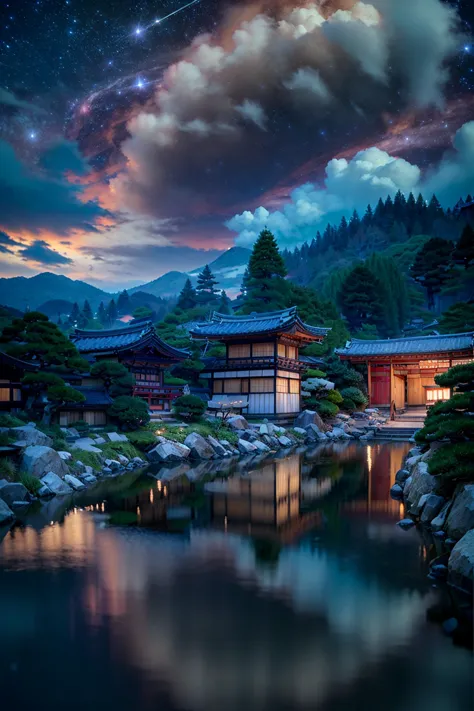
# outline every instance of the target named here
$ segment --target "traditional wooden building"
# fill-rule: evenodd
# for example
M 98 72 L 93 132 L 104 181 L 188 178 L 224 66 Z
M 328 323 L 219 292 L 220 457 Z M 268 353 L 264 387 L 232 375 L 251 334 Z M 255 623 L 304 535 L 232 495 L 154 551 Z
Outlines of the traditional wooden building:
M 269 416 L 297 414 L 301 408 L 301 372 L 307 369 L 308 364 L 299 359 L 299 349 L 313 342 L 322 342 L 329 329 L 310 326 L 303 323 L 295 307 L 286 310 L 241 316 L 226 315 L 214 312 L 209 322 L 194 325 L 190 332 L 195 339 L 223 342 L 226 348 L 226 358 L 208 360 L 202 377 L 208 379 L 212 397 L 243 396 L 248 403 L 245 413 Z
M 110 360 L 122 363 L 134 377 L 133 396 L 143 398 L 148 403 L 150 410 L 170 411 L 172 400 L 182 394 L 182 388 L 178 386 L 167 386 L 164 382 L 164 371 L 187 358 L 189 354 L 185 351 L 172 347 L 158 337 L 151 321 L 137 323 L 120 329 L 96 331 L 76 329 L 71 338 L 82 356 L 92 363 L 102 360 Z M 90 378 L 84 385 L 94 385 Z M 99 380 L 96 385 L 101 387 Z
M 26 403 L 27 395 L 27 388 L 20 382 L 27 372 L 36 372 L 38 369 L 38 365 L 23 361 L 0 351 L 0 411 L 11 411 L 23 409 Z
M 474 332 L 453 334 L 366 341 L 354 339 L 343 348 L 336 351 L 340 358 L 354 365 L 363 364 L 367 366 L 369 401 L 371 406 L 388 406 L 394 401 L 398 410 L 408 406 L 424 406 L 450 397 L 449 389 L 444 389 L 437 386 L 434 379 L 436 375 L 444 372 L 453 366 L 474 360 Z

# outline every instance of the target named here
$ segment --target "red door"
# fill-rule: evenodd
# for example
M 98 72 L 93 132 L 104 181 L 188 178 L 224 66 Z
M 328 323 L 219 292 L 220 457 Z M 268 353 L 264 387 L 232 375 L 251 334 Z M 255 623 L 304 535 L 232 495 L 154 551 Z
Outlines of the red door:
M 370 404 L 375 406 L 380 405 L 390 405 L 390 365 L 371 365 L 371 383 Z

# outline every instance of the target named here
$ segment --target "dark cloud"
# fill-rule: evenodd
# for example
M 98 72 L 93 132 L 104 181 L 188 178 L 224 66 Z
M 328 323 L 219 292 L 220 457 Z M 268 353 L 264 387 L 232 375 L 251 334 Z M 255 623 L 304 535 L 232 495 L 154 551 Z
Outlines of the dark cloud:
M 50 248 L 47 242 L 43 240 L 37 240 L 27 247 L 19 251 L 19 253 L 24 260 L 31 261 L 44 265 L 57 266 L 61 265 L 72 264 L 73 260 L 60 254 L 56 251 Z
M 0 253 L 9 253 L 13 254 L 14 252 L 11 247 L 19 246 L 22 244 L 15 240 L 6 233 L 0 230 Z
M 186 272 L 201 267 L 215 259 L 222 254 L 222 250 L 212 249 L 208 250 L 185 247 L 148 245 L 130 245 L 118 244 L 108 248 L 82 247 L 81 251 L 91 257 L 96 261 L 106 262 L 117 269 L 117 274 L 125 275 L 149 274 L 151 265 L 155 274 L 155 278 L 170 270 L 176 270 Z
M 88 173 L 90 168 L 87 162 L 80 153 L 78 145 L 74 141 L 61 140 L 50 146 L 41 156 L 39 162 L 40 167 L 54 175 L 62 175 L 66 173 L 72 173 L 76 175 L 84 175 Z
M 15 230 L 25 229 L 34 232 L 48 230 L 61 234 L 66 234 L 75 229 L 90 229 L 91 224 L 101 217 L 110 214 L 95 202 L 81 202 L 81 187 L 67 182 L 65 179 L 55 179 L 50 175 L 32 172 L 21 163 L 10 144 L 0 140 L 0 220 L 4 228 Z

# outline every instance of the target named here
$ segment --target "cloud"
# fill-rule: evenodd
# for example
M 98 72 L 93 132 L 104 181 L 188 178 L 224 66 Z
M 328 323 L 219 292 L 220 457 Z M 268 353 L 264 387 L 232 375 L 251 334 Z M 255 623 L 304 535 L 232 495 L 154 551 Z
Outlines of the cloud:
M 0 220 L 3 228 L 14 230 L 28 230 L 34 232 L 49 230 L 59 234 L 66 234 L 75 229 L 85 229 L 100 218 L 109 214 L 94 201 L 81 202 L 82 187 L 72 184 L 61 178 L 55 178 L 42 172 L 34 173 L 21 163 L 10 144 L 0 140 Z
M 7 253 L 14 254 L 14 250 L 10 247 L 21 246 L 21 242 L 15 240 L 6 233 L 0 230 L 0 253 Z
M 72 264 L 73 260 L 60 254 L 49 246 L 48 243 L 43 240 L 36 240 L 29 246 L 19 251 L 19 255 L 26 261 L 31 261 L 43 265 L 57 266 L 61 265 Z
M 45 114 L 47 113 L 44 109 L 33 104 L 29 102 L 18 98 L 12 93 L 3 88 L 0 87 L 0 105 L 8 106 L 14 108 L 14 109 L 30 111 L 31 113 L 40 114 Z
M 79 176 L 87 174 L 90 168 L 87 162 L 80 153 L 77 143 L 65 140 L 60 140 L 51 145 L 41 156 L 39 162 L 39 166 L 53 175 L 61 176 L 67 173 L 72 173 Z
M 314 237 L 317 230 L 323 230 L 328 222 L 337 222 L 344 214 L 347 218 L 354 209 L 364 211 L 368 203 L 375 205 L 379 198 L 385 199 L 400 190 L 406 195 L 410 192 L 421 193 L 428 198 L 435 193 L 445 207 L 453 206 L 461 197 L 472 191 L 474 183 L 474 121 L 465 124 L 458 130 L 453 141 L 453 148 L 444 155 L 437 167 L 423 175 L 420 167 L 403 159 L 392 156 L 376 147 L 372 147 L 357 153 L 351 160 L 333 159 L 327 163 L 323 185 L 308 183 L 295 189 L 282 209 L 273 211 L 261 206 L 252 212 L 248 210 L 236 215 L 226 223 L 227 228 L 237 233 L 236 244 L 243 246 L 251 246 L 262 229 L 266 227 L 273 231 L 281 246 L 290 247 Z
M 383 126 L 383 113 L 413 106 L 441 105 L 448 76 L 448 63 L 459 47 L 460 38 L 455 11 L 440 0 L 374 0 L 370 3 L 338 0 L 328 3 L 301 0 L 298 6 L 283 2 L 251 5 L 239 14 L 235 11 L 220 32 L 196 38 L 178 61 L 167 68 L 154 96 L 128 123 L 129 136 L 120 146 L 128 162 L 127 172 L 113 182 L 119 200 L 132 209 L 159 217 L 197 212 L 212 194 L 222 208 L 253 195 L 257 184 L 263 190 L 277 180 L 277 159 L 291 143 L 293 168 L 306 158 L 307 146 L 328 124 L 336 132 L 353 126 L 362 134 Z M 265 130 L 255 134 L 255 127 Z M 291 137 L 298 134 L 298 143 Z

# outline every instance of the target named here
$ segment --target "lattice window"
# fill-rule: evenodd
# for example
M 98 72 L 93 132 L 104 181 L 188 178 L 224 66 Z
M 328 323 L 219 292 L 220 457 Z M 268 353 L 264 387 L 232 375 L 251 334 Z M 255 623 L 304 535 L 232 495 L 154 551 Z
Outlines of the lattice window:
M 289 389 L 289 380 L 285 378 L 277 378 L 276 383 L 276 392 L 279 393 L 288 393 Z
M 250 344 L 235 344 L 229 346 L 228 351 L 228 358 L 250 358 Z
M 274 383 L 273 382 L 273 378 L 251 378 L 250 383 L 250 393 L 266 393 L 273 392 Z
M 296 379 L 290 379 L 289 382 L 289 390 L 290 394 L 299 394 L 300 392 L 300 381 Z
M 219 379 L 217 379 L 213 381 L 213 393 L 216 394 L 222 394 L 223 392 L 223 380 Z
M 253 343 L 252 353 L 253 357 L 272 357 L 274 354 L 274 343 Z

